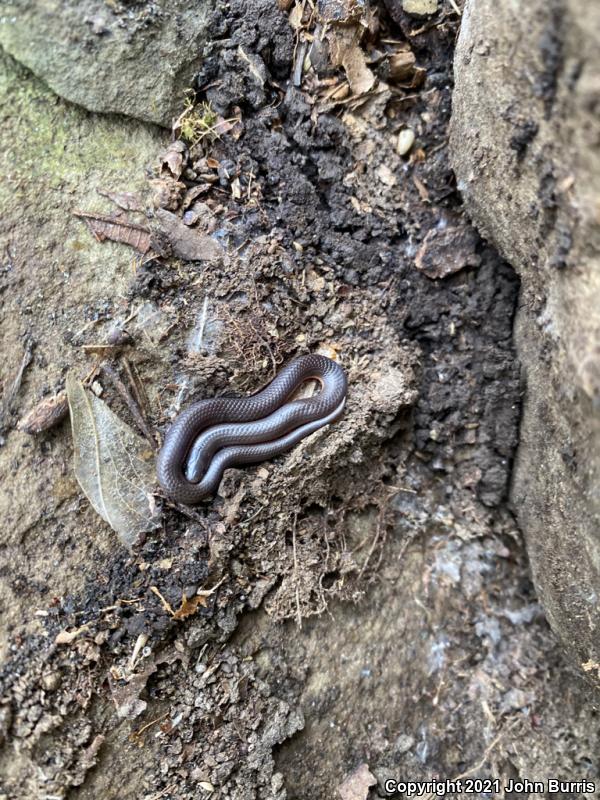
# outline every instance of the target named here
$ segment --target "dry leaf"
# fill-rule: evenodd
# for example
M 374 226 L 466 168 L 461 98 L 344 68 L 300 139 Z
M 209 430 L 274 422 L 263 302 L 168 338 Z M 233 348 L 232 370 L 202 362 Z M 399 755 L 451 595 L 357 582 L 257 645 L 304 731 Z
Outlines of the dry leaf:
M 369 792 L 369 788 L 376 785 L 377 781 L 375 777 L 370 771 L 367 764 L 363 763 L 347 776 L 337 790 L 341 800 L 366 800 Z
M 99 242 L 109 240 L 126 244 L 144 254 L 150 249 L 151 241 L 150 231 L 143 226 L 126 221 L 122 221 L 108 215 L 96 214 L 75 209 L 72 214 L 84 220 L 90 231 Z
M 291 10 L 289 14 L 289 24 L 295 31 L 299 31 L 302 26 L 302 20 L 304 9 L 302 4 L 298 3 Z
M 133 546 L 142 534 L 160 526 L 160 517 L 156 512 L 153 495 L 155 480 L 154 456 L 147 442 L 116 416 L 104 402 L 87 391 L 74 375 L 70 374 L 67 379 L 67 390 L 73 435 L 75 473 L 81 487 L 95 510 L 118 534 L 122 542 L 128 547 Z
M 328 36 L 330 47 L 331 61 L 334 66 L 342 66 L 346 74 L 353 95 L 363 95 L 372 89 L 376 80 L 374 75 L 366 63 L 365 55 L 360 46 L 360 39 L 362 35 L 362 31 L 355 27 L 334 28 Z
M 171 174 L 176 179 L 178 179 L 182 173 L 184 161 L 184 155 L 187 149 L 185 143 L 181 140 L 176 140 L 170 144 L 161 157 L 161 166 L 166 167 Z
M 200 595 L 196 595 L 188 599 L 184 593 L 180 607 L 173 615 L 173 619 L 182 620 L 196 613 L 199 606 L 207 607 L 207 597 Z
M 44 398 L 25 415 L 17 424 L 17 430 L 30 434 L 38 434 L 54 426 L 64 419 L 68 413 L 68 403 L 66 393 L 64 390 L 54 396 Z
M 159 598 L 164 609 L 168 613 L 176 620 L 181 620 L 196 613 L 200 606 L 207 607 L 207 600 L 221 585 L 225 580 L 225 575 L 221 580 L 210 589 L 197 591 L 196 595 L 190 598 L 183 594 L 181 604 L 179 609 L 175 611 L 161 593 L 156 586 L 150 586 L 151 591 Z
M 174 214 L 164 209 L 157 209 L 156 217 L 160 224 L 161 232 L 166 238 L 171 247 L 173 254 L 179 258 L 190 261 L 216 261 L 224 254 L 222 248 L 217 241 L 210 237 L 201 234 L 195 230 L 188 227 Z

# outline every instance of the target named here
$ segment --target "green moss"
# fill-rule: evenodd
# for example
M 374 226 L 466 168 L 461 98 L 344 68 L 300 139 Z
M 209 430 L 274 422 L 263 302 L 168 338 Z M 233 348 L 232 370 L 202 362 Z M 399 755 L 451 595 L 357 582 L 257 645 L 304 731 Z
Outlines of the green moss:
M 214 139 L 218 137 L 216 130 L 216 126 L 218 121 L 218 116 L 209 103 L 204 102 L 194 107 L 192 98 L 188 97 L 185 102 L 185 109 L 179 121 L 181 134 L 182 138 L 193 146 L 205 138 Z
M 93 182 L 95 177 L 108 178 L 113 172 L 116 179 L 128 163 L 139 164 L 139 151 L 154 150 L 163 135 L 158 128 L 121 117 L 93 114 L 62 100 L 26 70 L 8 57 L 0 54 L 0 125 L 5 133 L 10 131 L 10 136 L 2 135 L 4 145 L 0 153 L 0 171 L 5 178 L 0 189 L 0 196 L 7 193 L 13 196 L 24 182 L 39 181 L 39 192 L 58 190 L 77 192 L 81 187 L 82 176 Z

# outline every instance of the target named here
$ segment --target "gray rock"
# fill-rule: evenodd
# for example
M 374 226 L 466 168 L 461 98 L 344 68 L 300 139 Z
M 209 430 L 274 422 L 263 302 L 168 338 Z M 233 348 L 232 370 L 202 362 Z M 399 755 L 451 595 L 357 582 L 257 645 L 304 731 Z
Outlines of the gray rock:
M 470 0 L 465 7 L 456 57 L 451 145 L 453 164 L 468 211 L 484 236 L 492 241 L 517 270 L 522 280 L 522 296 L 516 320 L 516 340 L 526 379 L 520 444 L 513 477 L 512 499 L 525 534 L 535 583 L 550 623 L 584 673 L 600 686 L 600 311 L 600 119 L 596 113 L 600 97 L 600 52 L 596 35 L 600 27 L 600 7 L 595 0 L 513 2 L 509 0 Z
M 168 127 L 174 117 L 181 112 L 183 96 L 200 64 L 208 17 L 212 4 L 207 0 L 191 3 L 180 0 L 155 0 L 142 4 L 109 4 L 99 0 L 64 0 L 60 3 L 49 0 L 17 0 L 2 5 L 0 17 L 0 46 L 47 83 L 57 94 L 91 111 L 120 113 Z

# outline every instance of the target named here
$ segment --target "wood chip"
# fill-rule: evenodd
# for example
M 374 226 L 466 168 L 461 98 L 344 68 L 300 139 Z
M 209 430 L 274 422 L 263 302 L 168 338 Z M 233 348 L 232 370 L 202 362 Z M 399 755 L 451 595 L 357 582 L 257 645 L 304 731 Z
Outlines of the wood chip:
M 65 419 L 68 414 L 68 407 L 67 392 L 64 390 L 54 396 L 44 398 L 25 415 L 17 424 L 17 430 L 33 435 L 38 434 L 49 429 Z

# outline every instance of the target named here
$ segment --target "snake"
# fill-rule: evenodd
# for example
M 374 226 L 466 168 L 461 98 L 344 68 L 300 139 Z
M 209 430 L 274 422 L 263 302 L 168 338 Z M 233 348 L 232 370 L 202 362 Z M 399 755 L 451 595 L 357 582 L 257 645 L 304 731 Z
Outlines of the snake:
M 199 400 L 178 414 L 167 431 L 157 458 L 157 475 L 160 486 L 171 500 L 186 505 L 196 505 L 216 493 L 226 468 L 268 460 L 290 449 L 308 435 L 338 419 L 344 410 L 347 391 L 347 378 L 341 364 L 321 354 L 307 354 L 296 358 L 283 367 L 266 387 L 247 397 L 218 397 Z M 309 398 L 291 399 L 302 385 L 311 379 L 320 383 L 320 392 Z

